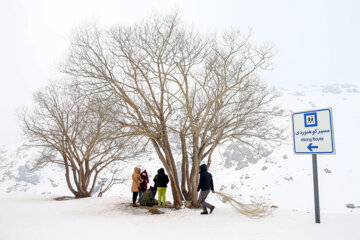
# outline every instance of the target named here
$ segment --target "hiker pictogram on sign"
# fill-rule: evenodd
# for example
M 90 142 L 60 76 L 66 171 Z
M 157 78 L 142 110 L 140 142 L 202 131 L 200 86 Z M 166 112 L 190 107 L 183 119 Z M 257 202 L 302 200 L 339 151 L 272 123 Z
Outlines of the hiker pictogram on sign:
M 312 113 L 304 114 L 305 127 L 314 127 L 318 126 L 317 115 L 315 111 L 314 113 Z

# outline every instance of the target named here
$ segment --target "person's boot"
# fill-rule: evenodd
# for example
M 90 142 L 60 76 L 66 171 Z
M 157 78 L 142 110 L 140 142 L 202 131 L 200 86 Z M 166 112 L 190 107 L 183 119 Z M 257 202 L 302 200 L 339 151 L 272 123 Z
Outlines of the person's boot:
M 138 207 L 139 206 L 135 203 L 134 202 L 132 206 L 134 207 Z
M 209 213 L 207 211 L 204 211 L 199 214 L 206 215 Z
M 214 211 L 215 207 L 216 206 L 212 206 L 210 209 L 210 214 Z

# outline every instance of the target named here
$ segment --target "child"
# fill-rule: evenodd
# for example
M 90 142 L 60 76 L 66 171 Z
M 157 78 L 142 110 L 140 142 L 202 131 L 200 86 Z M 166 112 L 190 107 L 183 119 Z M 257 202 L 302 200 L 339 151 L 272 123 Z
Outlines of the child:
M 143 193 L 147 190 L 147 185 L 149 182 L 148 175 L 146 170 L 143 170 L 140 175 L 141 175 L 142 181 L 140 185 L 139 197 L 141 197 Z

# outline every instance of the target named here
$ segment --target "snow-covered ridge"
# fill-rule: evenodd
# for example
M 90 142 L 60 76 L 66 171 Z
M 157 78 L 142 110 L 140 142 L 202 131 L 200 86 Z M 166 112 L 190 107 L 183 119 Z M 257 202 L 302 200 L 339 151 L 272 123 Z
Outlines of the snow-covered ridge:
M 360 100 L 360 87 L 356 85 L 344 84 L 334 84 L 318 86 L 300 86 L 294 90 L 278 89 L 282 95 L 277 101 L 286 111 L 289 117 L 282 120 L 284 125 L 289 128 L 289 136 L 291 133 L 290 120 L 290 112 L 328 107 L 333 107 L 336 151 L 336 155 L 330 155 L 318 156 L 320 192 L 320 206 L 323 212 L 345 212 L 352 211 L 360 213 L 360 208 L 352 209 L 345 208 L 347 203 L 352 203 L 356 206 L 360 206 L 360 192 L 356 184 L 360 182 L 360 163 L 357 159 L 357 137 L 360 133 L 360 109 L 356 107 Z M 291 138 L 288 143 L 283 145 L 276 149 L 268 149 L 259 154 L 255 154 L 252 150 L 245 146 L 230 144 L 218 149 L 214 155 L 211 170 L 214 177 L 216 190 L 225 192 L 245 201 L 256 200 L 267 201 L 285 208 L 313 211 L 313 198 L 311 156 L 293 155 Z M 36 149 L 28 147 L 22 143 L 0 147 L 0 193 L 7 193 L 22 192 L 40 194 L 70 195 L 65 182 L 64 173 L 61 166 L 49 165 L 37 171 L 33 170 L 33 159 L 37 153 Z M 124 182 L 115 186 L 105 195 L 114 196 L 130 197 L 131 174 L 135 165 L 148 170 L 151 181 L 158 168 L 162 167 L 155 153 L 137 159 L 118 163 L 107 170 L 100 178 L 106 179 L 116 169 L 120 169 L 119 176 Z M 167 191 L 167 199 L 172 200 L 171 192 Z

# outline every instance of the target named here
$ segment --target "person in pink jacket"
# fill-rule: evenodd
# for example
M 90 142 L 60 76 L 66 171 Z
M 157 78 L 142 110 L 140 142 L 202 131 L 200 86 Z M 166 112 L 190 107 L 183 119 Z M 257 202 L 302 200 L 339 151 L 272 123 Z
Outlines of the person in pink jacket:
M 139 199 L 141 197 L 143 193 L 145 193 L 147 189 L 147 185 L 149 182 L 149 180 L 148 175 L 146 170 L 143 170 L 140 175 L 142 179 L 142 182 L 140 184 Z

